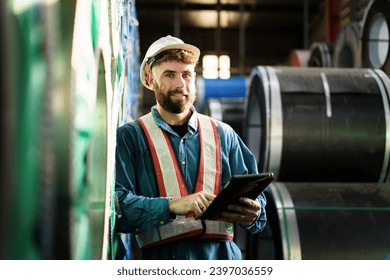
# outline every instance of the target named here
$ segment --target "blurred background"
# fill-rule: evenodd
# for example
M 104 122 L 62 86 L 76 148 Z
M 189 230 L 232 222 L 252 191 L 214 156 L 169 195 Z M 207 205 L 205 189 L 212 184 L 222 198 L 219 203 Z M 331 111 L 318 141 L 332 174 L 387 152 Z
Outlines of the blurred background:
M 390 251 L 390 26 L 390 0 L 385 0 L 44 0 L 7 0 L 0 3 L 0 46 L 1 128 L 0 259 L 116 259 L 120 237 L 127 247 L 126 259 L 136 259 L 139 255 L 127 235 L 118 234 L 115 229 L 114 185 L 115 133 L 117 127 L 148 112 L 155 102 L 153 94 L 140 85 L 139 66 L 150 44 L 160 37 L 172 35 L 200 48 L 201 56 L 197 69 L 197 110 L 231 125 L 256 156 L 260 172 L 273 171 L 277 180 L 266 189 L 268 224 L 263 233 L 248 235 L 237 226 L 235 237 L 245 259 L 388 259 Z

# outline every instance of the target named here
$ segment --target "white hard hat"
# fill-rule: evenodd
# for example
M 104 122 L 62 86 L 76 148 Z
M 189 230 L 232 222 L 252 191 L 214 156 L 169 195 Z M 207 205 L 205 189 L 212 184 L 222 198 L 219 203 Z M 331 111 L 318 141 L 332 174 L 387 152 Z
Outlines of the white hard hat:
M 198 61 L 200 54 L 200 50 L 196 47 L 192 45 L 184 43 L 181 39 L 168 35 L 165 37 L 163 37 L 157 40 L 149 47 L 143 60 L 140 69 L 140 78 L 143 85 L 149 89 L 151 89 L 146 80 L 145 67 L 149 59 L 166 50 L 171 49 L 181 49 L 186 50 L 194 54 L 194 55 Z

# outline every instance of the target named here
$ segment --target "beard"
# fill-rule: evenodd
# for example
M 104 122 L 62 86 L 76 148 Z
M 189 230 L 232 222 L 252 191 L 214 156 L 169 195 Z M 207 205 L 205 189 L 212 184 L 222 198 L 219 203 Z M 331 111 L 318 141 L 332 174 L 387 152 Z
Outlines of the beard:
M 177 89 L 169 90 L 165 93 L 158 85 L 155 89 L 155 93 L 156 99 L 160 106 L 170 113 L 177 114 L 182 113 L 186 110 L 192 107 L 194 103 L 196 98 L 195 91 L 190 91 Z M 185 96 L 185 98 L 179 100 L 172 97 L 178 94 Z

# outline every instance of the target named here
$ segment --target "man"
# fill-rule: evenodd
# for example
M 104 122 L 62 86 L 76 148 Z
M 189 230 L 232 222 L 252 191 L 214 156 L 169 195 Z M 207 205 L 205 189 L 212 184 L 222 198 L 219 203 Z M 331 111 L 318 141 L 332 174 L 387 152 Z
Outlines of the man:
M 137 241 L 144 259 L 241 259 L 241 251 L 233 241 L 233 223 L 238 223 L 252 233 L 260 232 L 266 224 L 265 197 L 262 193 L 257 200 L 241 197 L 239 205 L 228 205 L 228 211 L 222 213 L 223 219 L 217 221 L 203 220 L 199 218 L 231 176 L 237 174 L 257 173 L 256 161 L 252 154 L 232 128 L 226 124 L 197 113 L 193 105 L 195 98 L 195 69 L 200 53 L 197 47 L 187 44 L 179 39 L 168 35 L 157 40 L 149 48 L 141 65 L 140 76 L 143 85 L 155 92 L 156 105 L 152 107 L 151 112 L 135 121 L 125 124 L 117 130 L 116 171 L 116 184 L 115 189 L 120 207 L 121 216 L 117 221 L 118 232 L 131 233 Z

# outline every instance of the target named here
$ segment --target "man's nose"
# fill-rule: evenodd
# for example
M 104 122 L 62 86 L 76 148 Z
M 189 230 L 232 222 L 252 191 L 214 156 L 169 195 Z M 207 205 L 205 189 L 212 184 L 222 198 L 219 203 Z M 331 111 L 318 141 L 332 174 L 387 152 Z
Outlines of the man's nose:
M 178 75 L 176 80 L 175 81 L 177 90 L 178 89 L 184 89 L 186 85 L 186 81 L 185 80 L 182 76 Z

